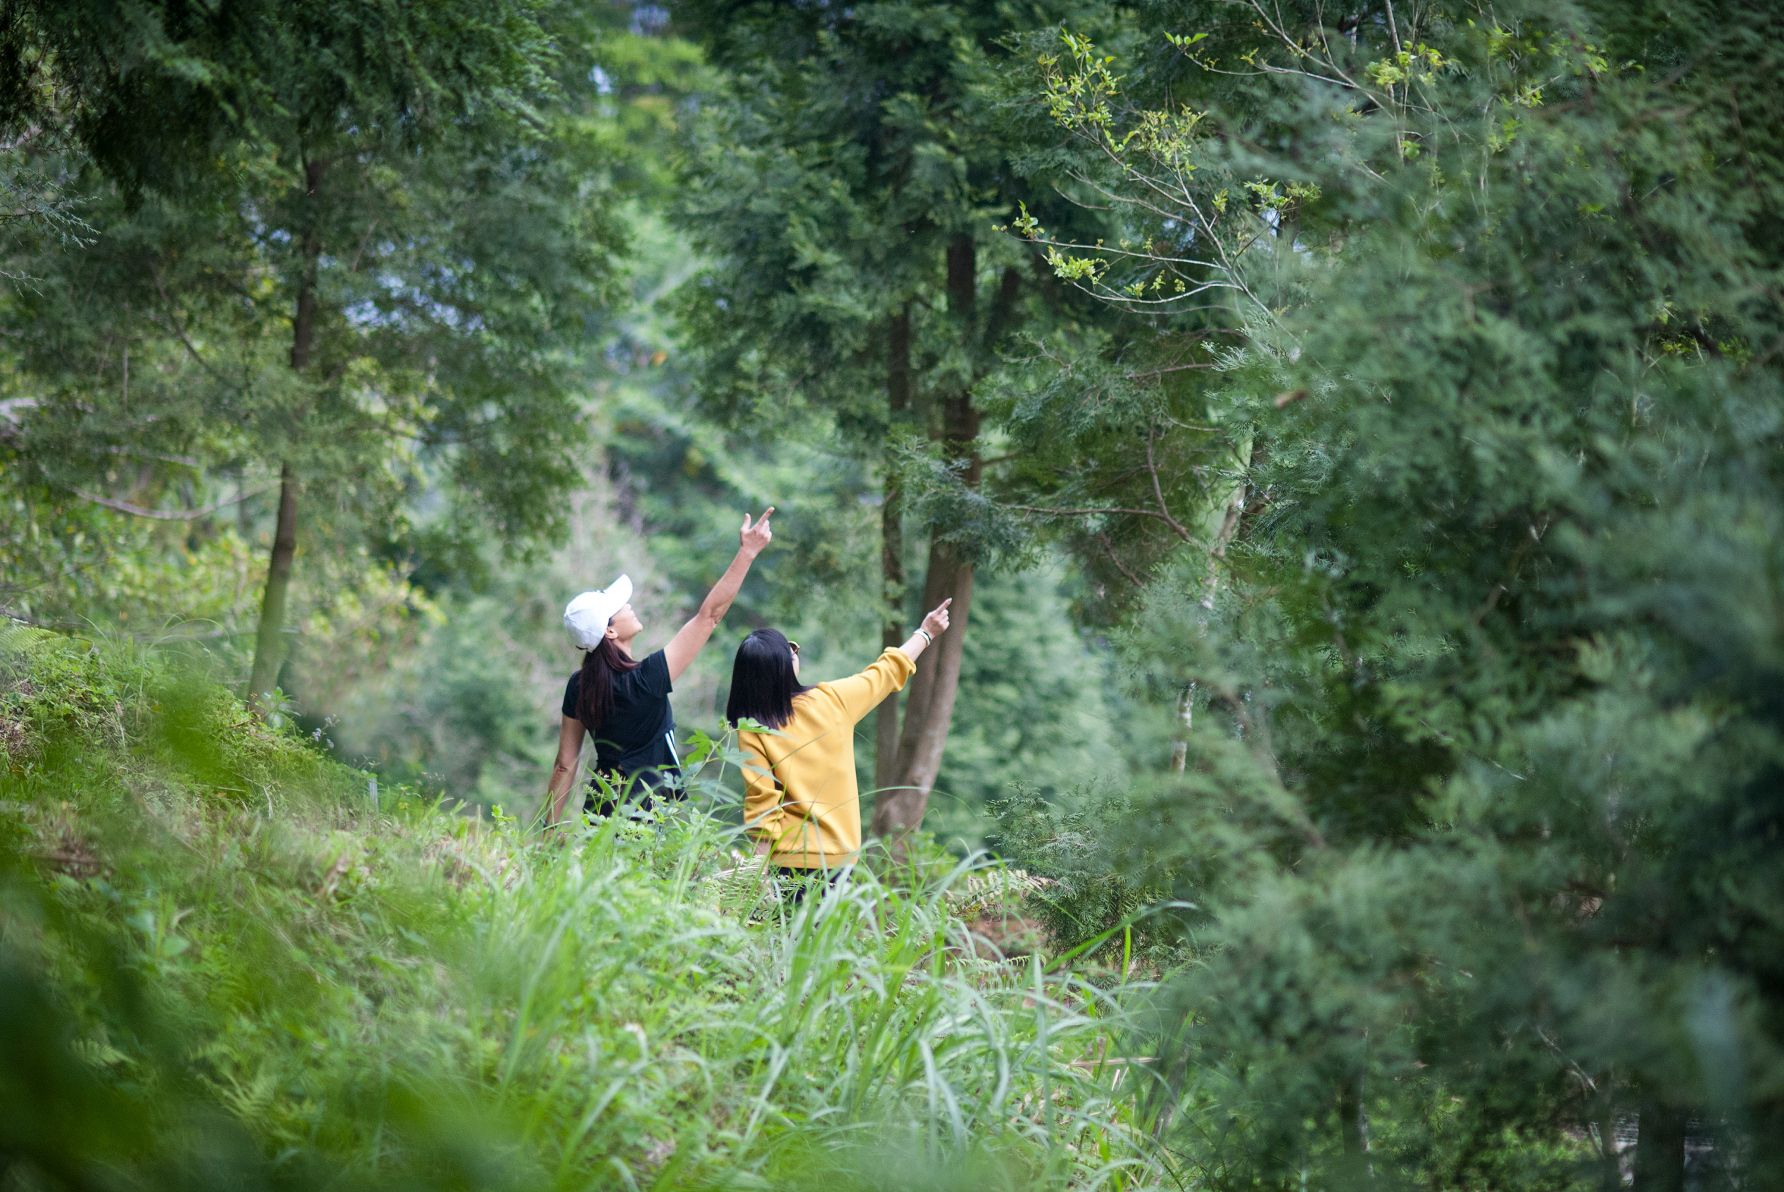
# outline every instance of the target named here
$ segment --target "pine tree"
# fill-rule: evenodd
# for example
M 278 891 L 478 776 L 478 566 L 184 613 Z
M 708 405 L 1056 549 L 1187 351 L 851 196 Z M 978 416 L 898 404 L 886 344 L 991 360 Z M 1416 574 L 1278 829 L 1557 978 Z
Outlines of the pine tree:
M 1011 525 L 987 504 L 988 449 L 1001 432 L 985 423 L 990 394 L 1007 384 L 1015 343 L 1061 329 L 1060 285 L 997 226 L 1011 218 L 1017 193 L 1035 189 L 1023 176 L 1045 118 L 1030 105 L 1006 104 L 997 69 L 1012 53 L 1007 34 L 1045 25 L 1070 10 L 1065 4 L 962 5 L 900 1 L 846 6 L 687 4 L 676 17 L 704 46 L 729 83 L 707 102 L 694 134 L 681 217 L 714 263 L 687 294 L 687 322 L 702 354 L 702 384 L 715 407 L 783 433 L 834 434 L 879 474 L 885 643 L 903 641 L 911 608 L 953 597 L 953 623 L 900 702 L 886 701 L 877 721 L 874 831 L 895 839 L 919 825 L 939 771 L 970 630 L 975 569 L 1011 541 Z M 923 558 L 921 576 L 904 575 L 911 544 Z
M 1128 82 L 1087 48 L 1062 52 L 1059 83 L 1103 104 L 1124 196 L 1163 208 L 1153 255 L 1184 258 L 1183 228 L 1251 250 L 1186 274 L 1235 278 L 1265 301 L 1228 341 L 1205 393 L 1207 421 L 1256 443 L 1241 480 L 1250 494 L 1208 590 L 1208 544 L 1186 545 L 1145 595 L 1134 650 L 1164 692 L 1193 683 L 1195 721 L 1183 775 L 1160 777 L 1111 825 L 1103 862 L 1189 909 L 1145 923 L 1192 957 L 1161 999 L 1154 1042 L 1172 1085 L 1173 1129 L 1209 1187 L 1444 1186 L 1678 1188 L 1685 1183 L 1688 1135 L 1710 1146 L 1691 1160 L 1713 1186 L 1763 1186 L 1783 1163 L 1784 1105 L 1773 1093 L 1784 1043 L 1777 926 L 1784 651 L 1778 632 L 1780 468 L 1784 115 L 1766 84 L 1782 65 L 1764 5 L 1371 5 L 1340 20 L 1317 4 L 1210 6 L 1202 24 L 1157 10 L 1147 65 Z M 1056 247 L 1054 268 L 1122 289 L 1097 252 Z M 1142 188 L 1173 167 L 1186 182 L 1177 209 Z M 1180 136 L 1123 138 L 1128 128 L 1171 128 L 1185 106 L 1203 116 Z M 1639 1138 L 1633 1162 L 1612 1140 L 1633 1125 Z M 1219 192 L 1249 166 L 1256 187 Z M 1188 202 L 1223 216 L 1199 226 Z
M 567 365 L 607 274 L 616 230 L 590 199 L 590 137 L 564 105 L 566 70 L 553 39 L 575 48 L 579 30 L 570 10 L 522 0 L 503 5 L 253 4 L 215 11 L 176 4 L 22 6 L 8 26 L 7 56 L 30 64 L 38 83 L 14 92 L 6 123 L 59 119 L 74 130 L 93 194 L 117 187 L 94 246 L 46 263 L 49 283 L 14 296 L 29 335 L 18 349 L 27 367 L 56 393 L 27 428 L 38 443 L 76 446 L 76 453 L 27 450 L 46 480 L 63 481 L 84 465 L 91 477 L 114 449 L 174 440 L 220 471 L 267 469 L 278 496 L 249 690 L 257 700 L 273 687 L 283 656 L 287 604 L 304 504 L 325 533 L 333 520 L 359 521 L 375 537 L 403 491 L 403 456 L 419 451 L 442 457 L 506 535 L 523 540 L 553 522 L 553 496 L 575 476 L 565 452 L 580 440 Z M 132 394 L 120 377 L 133 349 L 167 365 Z

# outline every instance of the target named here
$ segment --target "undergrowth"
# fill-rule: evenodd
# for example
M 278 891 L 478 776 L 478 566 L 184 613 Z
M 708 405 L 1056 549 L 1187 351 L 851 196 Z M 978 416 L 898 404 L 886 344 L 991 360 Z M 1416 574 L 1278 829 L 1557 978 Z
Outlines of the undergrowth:
M 305 740 L 264 727 L 219 685 L 143 650 L 0 627 L 0 1188 L 1136 1188 L 1168 1179 L 1138 1116 L 1134 1069 L 1110 1058 L 1120 1008 L 1113 995 L 1040 965 L 982 958 L 949 902 L 978 904 L 999 879 L 969 865 L 905 889 L 860 873 L 834 894 L 790 905 L 737 854 L 735 830 L 696 809 L 642 825 L 615 820 L 552 839 L 505 818 L 471 819 L 441 800 L 332 762 Z

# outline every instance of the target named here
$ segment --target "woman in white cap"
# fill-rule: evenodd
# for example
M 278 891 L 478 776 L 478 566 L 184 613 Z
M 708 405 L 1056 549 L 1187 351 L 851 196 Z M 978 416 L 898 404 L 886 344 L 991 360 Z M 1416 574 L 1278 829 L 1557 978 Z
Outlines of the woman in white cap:
M 566 608 L 563 621 L 574 643 L 586 653 L 580 669 L 569 678 L 563 700 L 559 747 L 549 786 L 548 825 L 561 821 L 575 780 L 585 733 L 595 738 L 595 771 L 616 794 L 632 791 L 643 795 L 642 807 L 649 808 L 651 792 L 662 790 L 677 798 L 679 762 L 674 743 L 675 724 L 668 697 L 674 684 L 708 641 L 737 595 L 755 557 L 771 542 L 771 506 L 755 521 L 744 515 L 738 552 L 695 614 L 662 649 L 635 661 L 630 648 L 643 625 L 630 603 L 632 584 L 625 574 L 605 589 L 581 593 Z M 592 787 L 584 806 L 611 815 L 615 803 L 611 797 L 595 803 Z

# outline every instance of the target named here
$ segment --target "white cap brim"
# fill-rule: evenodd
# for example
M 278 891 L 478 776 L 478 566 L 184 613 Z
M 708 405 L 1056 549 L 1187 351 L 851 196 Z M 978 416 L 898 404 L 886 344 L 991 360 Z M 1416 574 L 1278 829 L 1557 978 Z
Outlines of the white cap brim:
M 564 625 L 572 640 L 580 648 L 586 650 L 595 648 L 604 637 L 609 622 L 616 613 L 630 601 L 633 586 L 628 576 L 623 574 L 605 589 L 586 591 L 573 598 L 566 607 L 563 620 Z

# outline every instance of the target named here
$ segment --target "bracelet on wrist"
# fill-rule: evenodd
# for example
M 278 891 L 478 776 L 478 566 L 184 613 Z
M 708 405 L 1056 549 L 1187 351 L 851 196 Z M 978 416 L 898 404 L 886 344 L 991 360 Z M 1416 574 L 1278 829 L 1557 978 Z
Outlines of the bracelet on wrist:
M 918 634 L 922 635 L 925 640 L 926 644 L 933 644 L 934 636 L 921 626 L 914 631 Z

